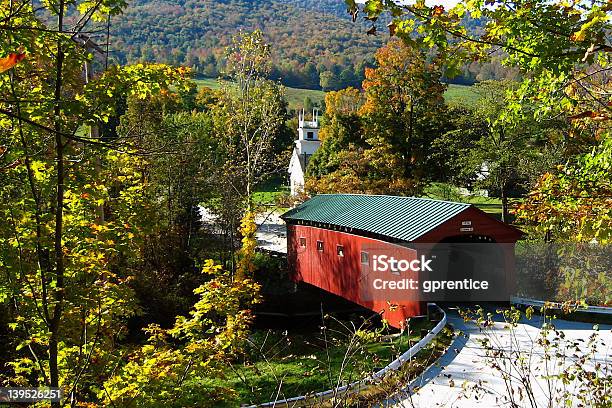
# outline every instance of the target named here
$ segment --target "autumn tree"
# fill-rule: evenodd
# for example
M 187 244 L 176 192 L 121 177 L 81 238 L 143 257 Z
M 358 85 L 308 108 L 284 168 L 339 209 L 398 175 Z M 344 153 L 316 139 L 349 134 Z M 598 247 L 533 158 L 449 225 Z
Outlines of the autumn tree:
M 317 178 L 307 183 L 312 191 L 327 192 L 361 192 L 406 195 L 418 195 L 434 173 L 428 156 L 431 143 L 442 134 L 446 125 L 444 95 L 445 87 L 440 81 L 441 74 L 438 61 L 428 58 L 423 51 L 394 40 L 376 53 L 377 68 L 366 68 L 366 78 L 363 83 L 364 95 L 350 89 L 331 94 L 326 100 L 326 121 L 321 131 L 322 147 L 312 159 L 313 168 L 308 173 Z M 335 178 L 344 180 L 336 183 Z
M 87 134 L 88 127 L 107 121 L 116 112 L 116 101 L 129 96 L 146 97 L 179 82 L 185 72 L 160 65 L 113 66 L 86 82 L 82 73 L 92 59 L 87 35 L 94 25 L 121 11 L 124 1 L 54 1 L 41 4 L 28 1 L 0 1 L 0 67 L 0 129 L 1 161 L 0 212 L 7 221 L 0 228 L 0 263 L 3 273 L 0 283 L 0 301 L 9 302 L 11 338 L 17 352 L 6 360 L 9 370 L 2 373 L 3 383 L 17 385 L 63 387 L 67 396 L 64 403 L 76 404 L 92 399 L 91 388 L 97 377 L 106 375 L 115 342 L 123 332 L 125 320 L 137 310 L 131 291 L 125 284 L 128 277 L 118 266 L 130 254 L 140 220 L 148 212 L 140 196 L 142 174 L 137 169 L 138 158 L 128 156 L 129 146 L 117 142 L 117 150 L 109 149 L 112 142 Z M 42 10 L 50 16 L 46 25 L 37 17 Z
M 319 135 L 322 145 L 311 159 L 307 168 L 307 176 L 317 178 L 333 173 L 340 167 L 341 161 L 338 156 L 340 152 L 351 147 L 366 146 L 363 137 L 363 122 L 358 113 L 364 102 L 365 98 L 360 90 L 353 88 L 347 88 L 343 90 L 328 92 L 325 96 L 325 109 L 322 127 Z
M 226 83 L 218 104 L 213 113 L 215 120 L 215 128 L 220 137 L 228 159 L 224 171 L 229 177 L 229 187 L 240 195 L 250 208 L 255 186 L 267 177 L 276 167 L 276 158 L 274 148 L 276 139 L 281 133 L 286 114 L 286 104 L 284 100 L 282 88 L 274 82 L 266 79 L 270 69 L 270 46 L 265 43 L 261 32 L 257 31 L 250 34 L 241 34 L 235 37 L 233 44 L 228 50 L 227 74 L 231 82 Z
M 196 106 L 199 111 L 209 111 L 218 101 L 220 95 L 219 91 L 217 91 L 203 85 L 198 91 L 196 97 Z
M 590 242 L 594 240 L 606 245 L 612 240 L 612 183 L 610 179 L 612 154 L 612 139 L 606 138 L 601 144 L 593 148 L 591 152 L 580 155 L 554 170 L 543 174 L 535 188 L 516 209 L 519 219 L 532 226 L 548 240 L 568 240 L 582 242 Z
M 229 80 L 223 83 L 218 101 L 211 109 L 215 133 L 219 141 L 219 165 L 215 173 L 216 183 L 216 196 L 208 205 L 217 216 L 229 242 L 229 251 L 232 256 L 230 270 L 235 271 L 234 254 L 238 247 L 236 243 L 236 232 L 240 221 L 246 212 L 254 211 L 253 194 L 257 185 L 265 180 L 277 171 L 280 163 L 285 161 L 278 157 L 288 149 L 290 133 L 285 129 L 286 105 L 282 89 L 277 83 L 267 79 L 271 64 L 270 55 L 270 46 L 265 43 L 261 32 L 257 31 L 253 33 L 241 33 L 234 38 L 233 43 L 227 50 L 227 61 L 226 74 Z
M 366 120 L 367 138 L 372 148 L 371 157 L 375 160 L 398 163 L 396 177 L 402 179 L 407 188 L 406 194 L 417 194 L 427 182 L 431 164 L 428 160 L 428 151 L 433 140 L 441 135 L 444 128 L 445 107 L 444 96 L 446 86 L 440 82 L 441 76 L 440 60 L 426 56 L 425 51 L 392 39 L 387 45 L 379 50 L 376 55 L 377 68 L 366 68 L 366 78 L 363 83 L 367 101 L 360 112 Z
M 435 48 L 447 57 L 449 74 L 465 61 L 486 60 L 490 52 L 500 50 L 506 55 L 501 63 L 518 70 L 523 80 L 513 93 L 500 120 L 517 124 L 527 115 L 538 121 L 564 117 L 572 124 L 568 133 L 573 139 L 587 142 L 579 145 L 571 162 L 576 166 L 592 161 L 607 169 L 611 160 L 594 152 L 605 152 L 610 135 L 609 124 L 612 107 L 610 103 L 612 96 L 609 79 L 610 65 L 610 13 L 612 5 L 605 1 L 569 3 L 561 1 L 461 1 L 448 10 L 438 5 L 431 7 L 422 2 L 402 3 L 386 0 L 367 0 L 361 9 L 355 0 L 348 0 L 349 10 L 354 13 L 364 12 L 373 21 L 388 11 L 391 15 L 390 32 L 409 44 L 423 44 Z M 539 197 L 540 203 L 531 202 L 526 211 L 549 210 L 530 214 L 523 212 L 521 216 L 542 224 L 546 230 L 571 232 L 575 217 L 589 219 L 585 225 L 607 225 L 607 214 L 597 211 L 595 220 L 577 208 L 576 200 L 592 196 L 594 208 L 606 207 L 607 203 L 599 192 L 606 189 L 610 182 L 610 172 L 589 183 L 574 180 L 583 187 L 582 191 L 556 196 L 549 194 L 551 180 L 557 181 L 568 180 L 566 171 L 581 173 L 580 169 L 563 167 L 556 172 L 545 172 L 530 197 Z M 468 32 L 465 22 L 467 17 L 487 19 L 484 28 L 478 32 Z M 585 239 L 589 234 L 581 234 L 582 228 L 571 234 L 560 234 L 564 238 Z M 600 144 L 593 153 L 585 153 L 584 148 L 594 143 Z M 594 232 L 589 235 L 606 236 L 607 232 L 587 227 Z M 552 223 L 558 224 L 559 228 L 548 229 Z
M 187 316 L 179 315 L 171 329 L 165 329 L 153 323 L 146 330 L 148 337 L 147 343 L 131 352 L 129 358 L 108 378 L 99 394 L 99 399 L 107 405 L 126 405 L 175 407 L 194 406 L 214 407 L 235 399 L 235 390 L 215 383 L 215 379 L 224 375 L 224 370 L 241 355 L 247 342 L 253 318 L 252 307 L 261 300 L 259 294 L 260 286 L 250 277 L 254 269 L 253 260 L 255 253 L 256 241 L 254 237 L 255 227 L 253 213 L 248 212 L 241 221 L 240 233 L 244 238 L 239 252 L 240 260 L 236 274 L 211 260 L 205 260 L 201 273 L 208 279 L 193 291 L 199 297 Z

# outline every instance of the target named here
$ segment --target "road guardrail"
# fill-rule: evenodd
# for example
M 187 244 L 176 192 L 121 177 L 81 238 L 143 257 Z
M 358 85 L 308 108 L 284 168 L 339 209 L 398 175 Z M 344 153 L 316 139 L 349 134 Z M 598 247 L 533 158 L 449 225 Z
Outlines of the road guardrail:
M 248 406 L 248 408 L 262 408 L 301 407 L 315 403 L 320 403 L 334 398 L 343 397 L 348 395 L 357 393 L 371 385 L 380 381 L 387 375 L 392 372 L 399 370 L 405 363 L 410 361 L 415 355 L 427 345 L 440 333 L 447 323 L 447 316 L 443 309 L 433 303 L 428 303 L 428 306 L 434 306 L 441 312 L 442 318 L 431 331 L 418 342 L 388 365 L 382 369 L 365 378 L 340 387 L 316 393 L 304 395 L 286 399 Z

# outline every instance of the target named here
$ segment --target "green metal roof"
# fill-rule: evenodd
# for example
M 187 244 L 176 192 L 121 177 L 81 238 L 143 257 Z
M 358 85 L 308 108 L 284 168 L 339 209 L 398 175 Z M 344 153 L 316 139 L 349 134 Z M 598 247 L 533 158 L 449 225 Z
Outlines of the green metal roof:
M 471 206 L 470 204 L 411 197 L 376 195 L 338 194 L 325 194 L 316 196 L 282 215 L 283 219 L 287 221 L 306 221 L 356 229 L 405 241 L 412 241 L 430 231 Z

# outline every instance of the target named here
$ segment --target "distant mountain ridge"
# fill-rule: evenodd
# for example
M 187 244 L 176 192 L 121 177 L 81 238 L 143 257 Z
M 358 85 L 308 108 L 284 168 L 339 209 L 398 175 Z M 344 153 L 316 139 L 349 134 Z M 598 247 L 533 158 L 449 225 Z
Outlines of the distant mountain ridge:
M 123 14 L 112 19 L 111 58 L 122 64 L 144 61 L 159 62 L 192 67 L 200 76 L 211 78 L 219 77 L 224 65 L 223 57 L 225 47 L 231 43 L 232 37 L 240 31 L 262 30 L 272 47 L 274 68 L 272 78 L 281 80 L 286 85 L 298 88 L 332 90 L 352 86 L 359 87 L 363 79 L 365 67 L 373 65 L 374 52 L 388 40 L 383 18 L 378 21 L 379 34 L 372 36 L 365 34 L 371 25 L 362 18 L 353 23 L 343 0 L 132 0 Z M 452 79 L 453 83 L 470 84 L 477 80 L 514 78 L 517 73 L 499 64 L 502 57 L 494 55 L 492 62 L 465 64 L 462 76 Z M 485 22 L 475 20 L 465 22 L 469 30 L 478 32 Z
M 141 61 L 152 61 L 191 66 L 203 76 L 213 77 L 218 75 L 222 66 L 223 50 L 239 30 L 251 31 L 260 28 L 272 46 L 275 70 L 274 77 L 282 77 L 286 85 L 310 88 L 319 88 L 321 75 L 324 71 L 328 89 L 360 84 L 365 66 L 386 39 L 383 35 L 367 36 L 364 23 L 352 23 L 343 0 L 133 0 L 122 15 L 114 18 L 112 24 L 112 56 L 121 63 Z

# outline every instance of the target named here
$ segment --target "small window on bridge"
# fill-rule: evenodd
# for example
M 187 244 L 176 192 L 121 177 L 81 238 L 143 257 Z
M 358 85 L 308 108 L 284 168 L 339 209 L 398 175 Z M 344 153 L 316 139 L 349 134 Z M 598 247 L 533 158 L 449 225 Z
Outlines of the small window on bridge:
M 300 237 L 299 240 L 300 247 L 301 247 L 305 248 L 306 246 L 306 238 L 304 237 Z
M 344 257 L 344 247 L 341 245 L 337 245 L 337 255 L 340 257 Z
M 369 264 L 369 256 L 368 252 L 361 251 L 361 263 L 364 264 Z
M 324 247 L 323 245 L 323 241 L 317 241 L 317 250 L 321 252 L 323 252 Z

